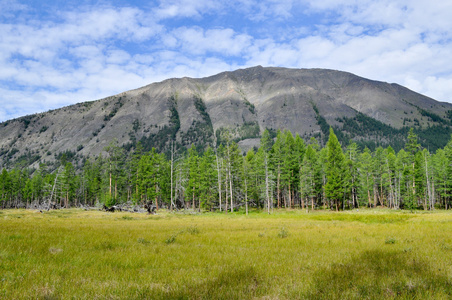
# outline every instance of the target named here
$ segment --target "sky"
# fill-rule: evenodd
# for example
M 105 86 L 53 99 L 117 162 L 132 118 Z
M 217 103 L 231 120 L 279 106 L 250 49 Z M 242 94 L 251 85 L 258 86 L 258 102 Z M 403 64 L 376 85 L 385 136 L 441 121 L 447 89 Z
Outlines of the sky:
M 326 68 L 350 72 L 370 79 L 400 84 L 440 101 L 452 102 L 452 0 L 408 0 L 228 0 L 222 1 L 202 0 L 134 1 L 115 0 L 109 1 L 0 0 L 0 122 L 20 116 L 41 112 L 81 102 L 96 100 L 169 78 L 192 77 L 197 78 L 254 66 L 300 68 Z

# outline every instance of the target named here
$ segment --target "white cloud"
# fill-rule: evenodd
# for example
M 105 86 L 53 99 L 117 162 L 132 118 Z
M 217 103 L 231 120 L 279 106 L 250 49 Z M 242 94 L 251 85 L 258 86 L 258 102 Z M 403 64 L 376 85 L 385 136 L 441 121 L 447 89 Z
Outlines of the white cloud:
M 244 34 L 237 34 L 231 29 L 215 29 L 207 30 L 197 27 L 191 28 L 179 28 L 171 33 L 172 37 L 181 48 L 191 54 L 198 55 L 203 55 L 209 52 L 216 52 L 223 55 L 233 55 L 238 56 L 250 45 L 252 38 L 251 36 Z
M 202 77 L 228 70 L 257 65 L 269 66 L 327 68 L 349 71 L 368 78 L 398 83 L 440 100 L 452 101 L 452 67 L 449 62 L 452 55 L 452 4 L 447 1 L 429 2 L 423 0 L 377 1 L 368 0 L 280 1 L 234 0 L 227 3 L 211 0 L 168 0 L 146 8 L 102 6 L 81 7 L 74 11 L 56 11 L 51 20 L 43 20 L 29 14 L 29 8 L 13 0 L 0 1 L 0 9 L 11 5 L 0 26 L 0 91 L 3 100 L 0 109 L 0 120 L 21 115 L 55 108 L 81 101 L 97 99 L 172 77 Z M 228 24 L 228 16 L 233 14 L 235 23 Z
M 18 11 L 25 11 L 27 10 L 27 6 L 18 2 L 19 1 L 11 0 L 1 0 L 0 3 L 0 10 L 2 14 L 3 17 L 5 17 L 9 18 L 14 17 L 14 13 Z
M 112 51 L 108 51 L 107 55 L 106 62 L 110 64 L 116 64 L 120 65 L 128 62 L 131 58 L 130 54 L 128 52 L 121 50 L 110 50 Z
M 293 16 L 292 12 L 293 4 L 294 0 L 269 0 L 265 1 L 255 1 L 248 7 L 252 9 L 249 15 L 250 19 L 259 21 L 266 20 L 270 18 L 277 18 L 281 20 L 287 19 Z
M 212 11 L 218 12 L 223 6 L 220 1 L 206 0 L 164 0 L 166 1 L 161 1 L 159 7 L 155 8 L 154 11 L 155 16 L 160 19 L 174 18 L 177 17 L 196 17 L 200 18 L 203 14 Z
M 435 99 L 444 100 L 449 100 L 448 103 L 452 99 L 451 94 L 452 96 L 452 76 L 451 75 L 439 78 L 435 76 L 429 76 L 425 78 L 418 90 L 422 93 L 428 94 Z

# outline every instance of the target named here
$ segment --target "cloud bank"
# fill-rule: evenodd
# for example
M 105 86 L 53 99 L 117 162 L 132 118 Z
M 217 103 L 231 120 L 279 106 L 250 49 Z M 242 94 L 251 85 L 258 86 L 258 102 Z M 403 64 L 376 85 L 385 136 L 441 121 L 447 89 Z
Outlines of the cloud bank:
M 0 2 L 0 77 L 0 121 L 24 115 L 56 108 L 79 102 L 98 99 L 172 77 L 205 77 L 222 71 L 258 65 L 298 68 L 327 68 L 348 71 L 367 78 L 397 83 L 441 101 L 452 101 L 452 66 L 449 62 L 452 55 L 452 4 L 445 1 L 431 2 L 419 0 L 383 1 L 331 0 L 320 1 L 264 0 L 234 0 L 226 3 L 208 0 L 174 0 L 148 4 L 116 2 L 105 2 L 101 5 L 59 5 L 51 1 L 42 8 L 31 6 L 24 2 L 9 0 Z

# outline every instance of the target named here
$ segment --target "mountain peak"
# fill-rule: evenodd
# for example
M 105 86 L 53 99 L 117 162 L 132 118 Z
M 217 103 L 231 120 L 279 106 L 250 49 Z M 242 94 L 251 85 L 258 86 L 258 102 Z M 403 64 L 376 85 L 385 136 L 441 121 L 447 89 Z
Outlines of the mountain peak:
M 257 144 L 263 130 L 289 130 L 305 138 L 315 137 L 323 141 L 326 127 L 332 126 L 342 133 L 342 140 L 354 139 L 364 144 L 400 146 L 404 139 L 404 128 L 415 127 L 420 133 L 436 126 L 443 128 L 439 132 L 449 135 L 451 104 L 438 102 L 398 85 L 366 79 L 346 72 L 324 69 L 293 69 L 257 66 L 200 78 L 172 78 L 97 101 L 81 103 L 49 112 L 24 117 L 4 122 L 0 129 L 0 163 L 10 167 L 12 162 L 22 161 L 24 166 L 53 161 L 65 152 L 81 158 L 99 154 L 114 139 L 128 150 L 140 141 L 147 149 L 154 147 L 163 152 L 168 149 L 170 140 L 176 140 L 180 148 L 193 144 L 203 147 L 214 144 L 216 132 L 218 141 L 222 132 L 229 130 L 236 141 L 245 149 Z M 444 145 L 436 145 L 426 137 L 422 143 L 432 145 L 430 149 Z

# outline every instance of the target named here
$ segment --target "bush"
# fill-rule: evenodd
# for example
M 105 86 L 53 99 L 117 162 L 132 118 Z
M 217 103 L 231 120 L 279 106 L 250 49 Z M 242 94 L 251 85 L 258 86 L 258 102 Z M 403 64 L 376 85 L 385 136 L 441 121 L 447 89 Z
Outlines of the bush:
M 288 237 L 289 233 L 287 229 L 284 228 L 286 227 L 283 227 L 278 234 L 278 237 L 283 238 L 284 238 Z
M 172 235 L 172 236 L 165 240 L 165 243 L 168 244 L 174 243 L 176 240 L 176 235 Z
M 389 237 L 385 240 L 385 244 L 394 244 L 396 243 L 396 239 L 391 237 Z

